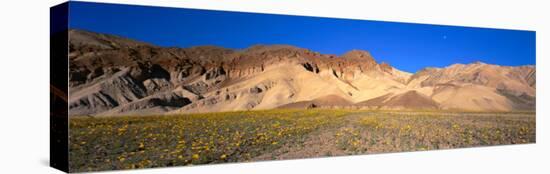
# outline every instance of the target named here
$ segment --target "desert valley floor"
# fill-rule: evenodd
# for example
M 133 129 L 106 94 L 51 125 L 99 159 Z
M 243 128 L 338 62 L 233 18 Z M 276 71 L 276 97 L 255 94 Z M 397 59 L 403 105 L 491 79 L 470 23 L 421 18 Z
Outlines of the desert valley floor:
M 164 116 L 102 117 L 71 117 L 70 122 L 70 171 L 77 172 L 117 169 L 148 168 L 153 167 L 257 161 L 265 160 L 336 156 L 342 155 L 365 154 L 457 148 L 497 145 L 535 143 L 536 139 L 535 112 L 462 112 L 440 111 L 381 111 L 330 109 L 309 109 L 305 110 L 283 109 L 270 110 L 185 114 Z

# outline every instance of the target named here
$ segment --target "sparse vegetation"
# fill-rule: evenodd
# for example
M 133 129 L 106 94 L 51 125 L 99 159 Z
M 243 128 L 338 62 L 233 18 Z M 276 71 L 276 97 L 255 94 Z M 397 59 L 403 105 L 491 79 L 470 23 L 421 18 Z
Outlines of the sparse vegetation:
M 437 112 L 433 113 L 411 114 L 395 112 L 387 112 L 385 113 L 376 113 L 358 118 L 358 124 L 340 131 L 343 136 L 339 140 L 343 148 L 355 154 L 368 153 L 375 153 L 443 149 L 495 145 L 530 143 L 535 142 L 535 119 L 534 114 L 502 113 L 447 113 Z
M 171 116 L 121 117 L 91 118 L 83 117 L 74 117 L 70 119 L 70 168 L 72 172 L 94 171 L 101 170 L 143 168 L 246 161 L 252 161 L 266 159 L 285 159 L 289 158 L 331 156 L 346 154 L 361 154 L 389 152 L 428 150 L 493 145 L 527 143 L 535 143 L 535 114 L 530 112 L 522 113 L 478 113 L 416 112 L 329 110 L 276 110 L 188 114 Z M 315 142 L 316 146 L 308 146 L 312 140 L 320 137 L 325 141 Z M 317 147 L 335 147 L 333 148 L 314 149 Z M 309 154 L 303 154 L 305 148 Z

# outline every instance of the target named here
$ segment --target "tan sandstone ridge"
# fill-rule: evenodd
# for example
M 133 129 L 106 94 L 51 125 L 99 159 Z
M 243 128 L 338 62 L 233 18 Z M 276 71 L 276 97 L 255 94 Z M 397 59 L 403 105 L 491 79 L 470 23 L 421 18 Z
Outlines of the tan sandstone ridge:
M 456 64 L 443 68 L 426 68 L 414 74 L 400 71 L 385 63 L 378 63 L 367 51 L 353 50 L 340 56 L 323 54 L 309 50 L 286 45 L 257 45 L 241 50 L 234 50 L 211 46 L 205 46 L 186 48 L 164 48 L 120 37 L 78 30 L 69 30 L 70 64 L 69 80 L 70 90 L 70 114 L 77 116 L 141 115 L 271 109 L 276 108 L 342 108 L 365 109 L 417 109 L 483 111 L 535 110 L 535 67 L 530 65 L 513 67 L 486 64 L 478 62 L 470 64 Z

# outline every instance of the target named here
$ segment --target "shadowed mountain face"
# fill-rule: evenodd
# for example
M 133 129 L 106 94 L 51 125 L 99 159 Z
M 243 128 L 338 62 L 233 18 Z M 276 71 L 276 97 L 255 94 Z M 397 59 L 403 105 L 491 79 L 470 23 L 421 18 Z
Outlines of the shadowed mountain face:
M 400 71 L 385 63 L 378 63 L 367 51 L 353 50 L 341 56 L 321 54 L 313 51 L 286 45 L 257 45 L 239 51 L 212 46 L 205 46 L 186 48 L 164 48 L 115 36 L 76 30 L 70 30 L 69 35 L 69 85 L 70 89 L 69 106 L 71 115 L 142 115 L 176 113 L 209 112 L 282 108 L 357 108 L 380 109 L 447 109 L 483 111 L 535 110 L 535 66 L 525 66 L 511 67 L 480 63 L 452 65 L 444 68 L 427 68 L 415 74 Z

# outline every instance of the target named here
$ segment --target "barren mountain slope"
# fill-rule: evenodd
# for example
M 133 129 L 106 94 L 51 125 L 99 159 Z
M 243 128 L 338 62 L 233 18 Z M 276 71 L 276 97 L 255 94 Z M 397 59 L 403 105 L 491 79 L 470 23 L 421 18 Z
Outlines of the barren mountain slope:
M 430 98 L 430 97 L 413 90 L 402 93 L 396 94 L 392 93 L 355 104 L 357 106 L 361 108 L 365 107 L 371 109 L 439 109 L 439 104 Z
M 173 113 L 206 112 L 262 109 L 304 107 L 314 106 L 321 107 L 355 107 L 385 99 L 373 108 L 384 109 L 452 109 L 475 110 L 527 110 L 535 108 L 535 66 L 510 67 L 477 63 L 465 65 L 458 64 L 443 68 L 427 68 L 415 74 L 400 71 L 385 63 L 377 63 L 368 52 L 360 50 L 352 50 L 340 56 L 322 54 L 309 50 L 286 45 L 257 45 L 241 50 L 234 50 L 211 46 L 203 46 L 187 48 L 164 48 L 120 37 L 72 29 L 69 33 L 70 63 L 69 77 L 70 93 L 70 115 L 143 115 Z
M 535 70 L 535 66 L 520 66 L 516 67 L 493 65 L 478 62 L 470 64 L 455 64 L 445 68 L 427 68 L 413 75 L 409 81 L 408 86 L 411 88 L 432 88 L 432 98 L 436 101 L 440 103 L 443 109 L 491 110 L 505 111 L 514 110 L 531 110 L 535 108 L 535 101 L 536 91 L 534 79 Z

